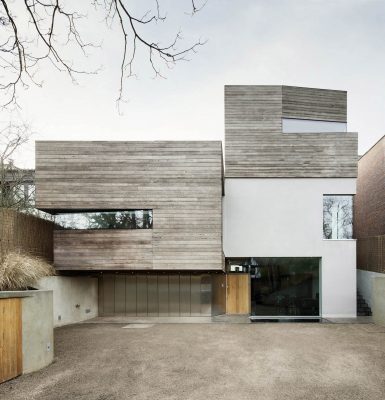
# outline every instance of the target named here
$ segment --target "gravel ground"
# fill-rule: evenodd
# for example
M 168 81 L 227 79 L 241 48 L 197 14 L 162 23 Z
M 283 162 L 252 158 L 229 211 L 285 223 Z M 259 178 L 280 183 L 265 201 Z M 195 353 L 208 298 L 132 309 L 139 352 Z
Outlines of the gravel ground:
M 202 399 L 206 400 L 217 399 L 233 400 L 252 399 L 294 399 L 383 400 L 385 396 L 385 328 L 369 324 L 159 324 L 123 329 L 121 324 L 79 324 L 55 329 L 55 362 L 41 371 L 26 375 L 0 385 L 0 399 L 12 400 L 27 399 L 74 399 L 79 400 L 152 399 Z

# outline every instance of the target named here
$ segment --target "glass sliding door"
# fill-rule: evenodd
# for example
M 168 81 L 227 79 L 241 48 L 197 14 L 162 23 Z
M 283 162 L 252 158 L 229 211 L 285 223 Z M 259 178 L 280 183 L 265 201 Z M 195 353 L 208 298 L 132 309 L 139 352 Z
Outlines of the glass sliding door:
M 251 314 L 255 316 L 320 316 L 320 278 L 319 274 L 320 266 L 320 258 L 308 258 L 304 257 L 298 258 L 263 258 L 254 257 L 250 258 L 228 259 L 228 271 L 241 271 L 250 273 L 251 297 Z

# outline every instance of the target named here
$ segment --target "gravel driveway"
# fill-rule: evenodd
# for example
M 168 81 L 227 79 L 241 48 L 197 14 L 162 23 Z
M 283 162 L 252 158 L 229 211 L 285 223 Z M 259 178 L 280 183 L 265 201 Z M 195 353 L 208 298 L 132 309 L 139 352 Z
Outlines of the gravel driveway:
M 0 399 L 14 400 L 18 399 L 89 400 L 142 399 L 202 399 L 206 400 L 217 399 L 241 400 L 298 399 L 348 399 L 383 400 L 385 396 L 385 328 L 369 324 L 269 324 L 164 324 L 130 325 L 126 328 L 120 324 L 79 324 L 55 329 L 55 362 L 44 370 L 17 378 L 0 386 Z

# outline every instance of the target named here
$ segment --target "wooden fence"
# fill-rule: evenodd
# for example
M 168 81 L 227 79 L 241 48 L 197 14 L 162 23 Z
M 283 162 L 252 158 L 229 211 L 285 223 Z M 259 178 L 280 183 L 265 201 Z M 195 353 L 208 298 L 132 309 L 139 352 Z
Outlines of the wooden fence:
M 0 383 L 1 383 L 22 374 L 22 334 L 21 311 L 21 298 L 0 298 Z
M 380 236 L 375 236 L 364 238 L 357 239 L 357 268 L 363 270 L 381 273 L 385 273 L 385 234 Z
M 54 223 L 34 216 L 20 213 L 10 209 L 0 209 L 0 257 L 11 251 L 18 251 L 40 257 L 51 263 L 53 262 L 53 235 Z

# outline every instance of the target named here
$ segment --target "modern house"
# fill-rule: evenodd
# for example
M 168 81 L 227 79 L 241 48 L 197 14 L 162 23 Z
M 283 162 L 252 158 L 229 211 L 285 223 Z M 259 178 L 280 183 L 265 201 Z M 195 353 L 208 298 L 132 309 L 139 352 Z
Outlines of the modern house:
M 358 163 L 357 194 L 355 198 L 354 211 L 354 236 L 357 240 L 357 284 L 358 290 L 370 307 L 373 307 L 373 279 L 379 277 L 385 277 L 385 135 L 368 150 L 365 154 L 361 156 Z
M 77 141 L 39 141 L 36 145 L 36 208 L 56 215 L 57 228 L 54 233 L 54 266 L 62 274 L 99 276 L 99 315 L 156 316 L 194 316 L 224 314 L 249 314 L 258 318 L 277 318 L 355 317 L 356 313 L 356 242 L 352 239 L 353 197 L 356 191 L 357 161 L 357 133 L 347 133 L 346 92 L 282 86 L 225 86 L 225 156 L 220 141 L 89 142 Z

